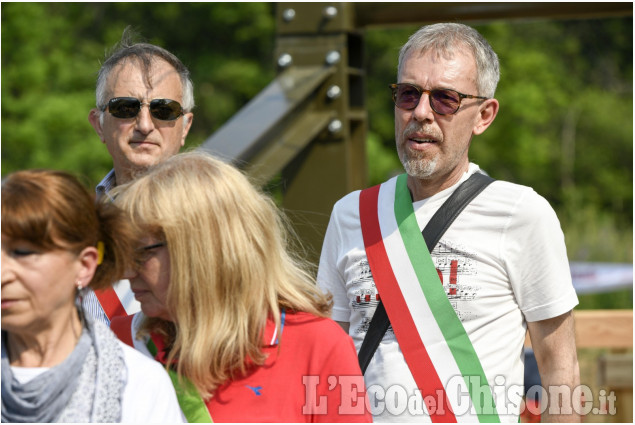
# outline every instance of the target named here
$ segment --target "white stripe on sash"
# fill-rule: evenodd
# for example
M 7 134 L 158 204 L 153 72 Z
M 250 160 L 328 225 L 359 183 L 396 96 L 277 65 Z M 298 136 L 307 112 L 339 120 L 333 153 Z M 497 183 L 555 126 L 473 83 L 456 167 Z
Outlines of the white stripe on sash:
M 130 283 L 128 279 L 120 280 L 113 285 L 113 288 L 121 304 L 125 310 L 128 315 L 135 314 L 141 310 L 139 302 L 134 298 L 134 294 L 131 290 Z
M 430 309 L 408 255 L 399 231 L 394 211 L 395 184 L 398 178 L 394 178 L 381 185 L 379 193 L 378 206 L 379 221 L 387 255 L 417 330 L 441 381 L 445 386 L 448 400 L 452 403 L 452 409 L 458 422 L 479 422 L 478 417 L 474 408 L 471 404 L 469 393 L 457 364 Z

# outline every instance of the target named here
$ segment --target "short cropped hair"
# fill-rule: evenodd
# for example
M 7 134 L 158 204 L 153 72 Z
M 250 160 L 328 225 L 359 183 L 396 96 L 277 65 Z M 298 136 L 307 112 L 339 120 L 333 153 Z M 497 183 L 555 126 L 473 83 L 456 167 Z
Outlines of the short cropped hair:
M 411 52 L 418 52 L 422 54 L 428 51 L 432 50 L 445 57 L 451 57 L 453 53 L 462 48 L 468 48 L 476 62 L 476 83 L 479 95 L 490 98 L 494 97 L 497 85 L 500 77 L 499 60 L 491 46 L 483 36 L 473 28 L 459 23 L 440 23 L 423 27 L 413 34 L 400 50 L 398 69 L 398 76 L 401 77 L 405 60 Z
M 130 29 L 126 28 L 123 33 L 122 38 L 114 47 L 107 58 L 103 63 L 98 74 L 96 88 L 96 105 L 99 110 L 104 110 L 109 99 L 107 99 L 106 84 L 111 71 L 118 65 L 126 61 L 137 60 L 145 76 L 148 77 L 154 61 L 158 59 L 163 60 L 172 66 L 180 76 L 182 87 L 182 106 L 185 113 L 190 112 L 195 107 L 193 89 L 193 85 L 188 68 L 173 54 L 161 47 L 147 43 L 138 43 L 133 41 L 134 35 Z M 151 80 L 147 82 L 151 85 Z

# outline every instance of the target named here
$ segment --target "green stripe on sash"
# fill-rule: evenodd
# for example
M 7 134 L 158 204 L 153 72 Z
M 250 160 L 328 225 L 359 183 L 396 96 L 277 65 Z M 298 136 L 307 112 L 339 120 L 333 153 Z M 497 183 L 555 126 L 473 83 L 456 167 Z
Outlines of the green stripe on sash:
M 182 377 L 182 384 L 180 383 L 176 371 L 169 370 L 169 375 L 173 383 L 179 404 L 186 418 L 189 423 L 209 423 L 213 422 L 207 407 L 201 397 L 196 388 L 189 379 Z
M 418 278 L 421 288 L 438 325 L 462 374 L 480 422 L 500 422 L 496 409 L 492 393 L 480 362 L 472 344 L 461 322 L 448 299 L 419 228 L 414 212 L 412 201 L 407 185 L 407 175 L 403 174 L 398 177 L 396 184 L 394 209 L 398 227 L 410 261 Z
M 180 382 L 177 372 L 169 368 L 168 373 L 174 387 L 179 405 L 188 423 L 213 423 L 212 419 L 208 409 L 195 386 L 191 382 L 187 377 L 182 377 Z M 157 355 L 158 351 L 156 346 L 150 338 L 147 343 L 147 347 L 153 357 Z

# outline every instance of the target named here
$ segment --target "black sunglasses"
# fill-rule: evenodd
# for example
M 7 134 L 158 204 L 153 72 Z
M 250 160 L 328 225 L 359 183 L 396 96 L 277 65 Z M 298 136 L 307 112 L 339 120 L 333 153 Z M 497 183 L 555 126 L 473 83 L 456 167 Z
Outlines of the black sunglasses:
M 127 119 L 136 117 L 140 111 L 142 105 L 149 105 L 149 111 L 154 118 L 165 121 L 170 121 L 175 120 L 185 113 L 179 102 L 169 99 L 152 99 L 149 104 L 143 103 L 138 99 L 133 97 L 117 97 L 109 100 L 107 107 L 112 116 L 119 118 Z
M 489 99 L 486 97 L 464 94 L 454 90 L 448 89 L 435 89 L 429 90 L 423 89 L 413 84 L 403 83 L 389 85 L 392 91 L 392 98 L 396 106 L 401 109 L 408 110 L 416 109 L 423 93 L 427 93 L 429 97 L 429 104 L 433 111 L 440 115 L 450 115 L 456 113 L 459 109 L 461 104 L 461 100 L 465 98 L 473 99 Z

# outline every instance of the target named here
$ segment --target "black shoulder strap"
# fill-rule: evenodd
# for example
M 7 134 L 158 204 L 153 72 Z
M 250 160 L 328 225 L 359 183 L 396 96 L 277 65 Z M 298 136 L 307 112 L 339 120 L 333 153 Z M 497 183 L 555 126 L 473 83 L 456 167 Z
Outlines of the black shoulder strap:
M 431 252 L 447 229 L 467 205 L 491 183 L 495 180 L 485 174 L 476 172 L 463 182 L 435 213 L 422 232 L 427 248 Z M 363 375 L 390 324 L 383 302 L 380 300 L 370 323 L 358 355 L 360 367 Z

